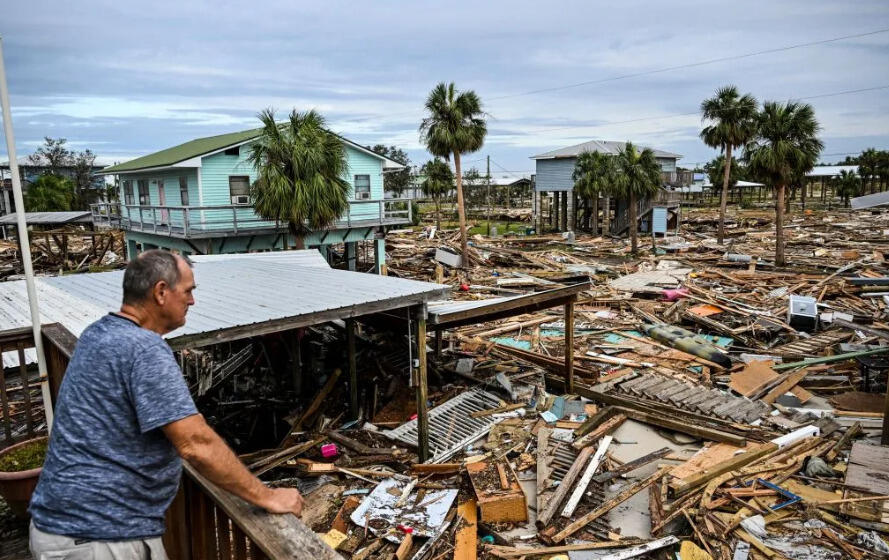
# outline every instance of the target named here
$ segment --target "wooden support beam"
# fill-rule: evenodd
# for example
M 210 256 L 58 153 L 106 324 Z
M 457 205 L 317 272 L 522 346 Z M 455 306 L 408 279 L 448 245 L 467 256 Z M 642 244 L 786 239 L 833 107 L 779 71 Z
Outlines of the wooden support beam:
M 416 333 L 418 366 L 417 371 L 417 402 L 418 454 L 419 462 L 426 462 L 429 458 L 429 424 L 427 403 L 428 397 L 427 363 L 426 348 L 426 309 L 424 305 L 417 308 L 417 329 Z
M 734 456 L 726 460 L 711 466 L 691 476 L 681 479 L 673 480 L 669 485 L 675 496 L 682 495 L 702 485 L 719 476 L 744 467 L 778 449 L 778 444 L 769 442 Z
M 308 420 L 317 412 L 325 398 L 326 398 L 336 385 L 336 383 L 341 373 L 341 369 L 335 369 L 331 374 L 321 390 L 294 426 L 293 431 L 299 431 L 302 427 L 303 423 Z
M 565 304 L 564 308 L 565 314 L 565 335 L 564 339 L 565 347 L 565 374 L 567 393 L 573 395 L 574 387 L 574 305 L 575 301 L 571 300 Z
M 590 483 L 592 478 L 605 456 L 605 454 L 613 439 L 611 435 L 606 435 L 602 439 L 594 455 L 564 508 L 561 515 L 566 518 L 570 518 L 573 514 L 582 497 Z
M 352 420 L 359 418 L 359 397 L 356 352 L 356 323 L 354 318 L 348 318 L 345 320 L 346 332 L 347 354 L 350 389 L 350 412 Z
M 657 459 L 664 457 L 672 452 L 668 446 L 626 463 L 615 469 L 593 477 L 593 480 L 598 483 L 603 483 L 619 476 L 637 469 Z

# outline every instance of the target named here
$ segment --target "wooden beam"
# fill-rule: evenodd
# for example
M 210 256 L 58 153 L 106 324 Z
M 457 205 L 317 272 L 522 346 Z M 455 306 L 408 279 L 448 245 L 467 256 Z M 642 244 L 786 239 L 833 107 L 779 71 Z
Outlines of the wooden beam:
M 416 321 L 417 327 L 416 337 L 418 366 L 417 370 L 417 415 L 418 443 L 418 456 L 419 462 L 426 462 L 429 458 L 429 431 L 427 402 L 428 396 L 427 362 L 426 349 L 426 309 L 425 304 L 418 308 Z
M 312 402 L 294 426 L 294 431 L 300 430 L 304 422 L 311 418 L 320 407 L 324 400 L 334 388 L 341 373 L 341 369 L 335 369 L 331 374 L 325 384 L 316 396 Z
M 463 520 L 458 522 L 458 529 L 456 534 L 453 560 L 476 560 L 477 556 L 477 541 L 478 537 L 477 520 L 477 505 L 475 500 L 470 500 L 460 503 L 457 507 L 457 514 Z
M 582 497 L 590 483 L 593 476 L 604 458 L 606 452 L 612 441 L 612 436 L 608 435 L 603 437 L 594 455 L 581 478 L 578 482 L 571 496 L 565 506 L 561 515 L 566 518 L 570 518 L 573 514 Z
M 537 526 L 542 528 L 548 525 L 555 516 L 562 502 L 569 493 L 574 482 L 581 473 L 593 453 L 592 447 L 587 447 L 580 452 L 571 467 L 563 478 L 552 497 L 551 497 L 542 511 L 538 508 Z
M 350 391 L 350 413 L 353 420 L 359 417 L 359 401 L 358 382 L 356 354 L 356 323 L 354 318 L 348 318 L 345 322 L 346 329 L 347 357 L 349 375 Z
M 657 471 L 648 477 L 640 480 L 626 487 L 620 492 L 597 508 L 576 520 L 557 533 L 552 538 L 553 542 L 557 543 L 561 542 L 593 521 L 606 514 L 612 509 L 625 501 L 640 491 L 646 488 L 662 477 L 671 467 L 666 467 Z
M 569 394 L 573 394 L 574 388 L 574 306 L 576 295 L 575 298 L 565 304 L 564 308 L 565 316 L 565 335 L 564 339 L 565 349 L 564 355 L 565 361 L 565 373 L 567 392 Z
M 668 446 L 656 451 L 628 462 L 615 469 L 593 477 L 593 480 L 598 483 L 603 483 L 611 480 L 621 475 L 637 469 L 657 459 L 664 457 L 672 452 Z
M 769 442 L 734 456 L 726 460 L 711 466 L 691 476 L 671 481 L 669 487 L 677 497 L 698 487 L 719 476 L 744 467 L 778 449 L 778 444 Z

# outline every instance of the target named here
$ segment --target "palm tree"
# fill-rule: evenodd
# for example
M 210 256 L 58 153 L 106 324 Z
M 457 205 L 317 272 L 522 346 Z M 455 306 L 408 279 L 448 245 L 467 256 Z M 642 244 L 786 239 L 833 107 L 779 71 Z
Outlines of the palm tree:
M 859 163 L 859 172 L 862 182 L 862 192 L 866 191 L 870 185 L 870 193 L 874 193 L 874 178 L 877 173 L 879 165 L 879 156 L 877 150 L 873 148 L 868 148 L 861 153 L 858 159 Z
M 846 207 L 849 207 L 849 198 L 860 195 L 862 186 L 861 180 L 855 173 L 847 170 L 841 170 L 839 175 L 834 179 L 836 192 L 843 200 Z
M 781 266 L 785 265 L 784 246 L 784 235 L 785 189 L 795 178 L 804 174 L 813 168 L 823 148 L 823 144 L 817 136 L 820 127 L 815 117 L 813 108 L 809 105 L 791 101 L 785 104 L 767 101 L 758 117 L 758 135 L 745 146 L 745 157 L 750 172 L 760 180 L 776 190 L 775 199 L 776 223 L 776 265 Z
M 430 153 L 448 160 L 453 154 L 455 169 L 458 218 L 459 222 L 463 267 L 469 263 L 465 211 L 462 186 L 461 154 L 476 152 L 482 147 L 487 131 L 480 100 L 474 91 L 458 92 L 454 83 L 446 84 L 442 82 L 435 86 L 428 97 L 424 106 L 429 115 L 422 120 L 419 131 L 421 138 Z
M 728 191 L 730 180 L 730 163 L 732 159 L 732 149 L 745 144 L 755 134 L 757 107 L 757 101 L 750 93 L 741 96 L 735 86 L 726 86 L 717 90 L 714 97 L 704 100 L 701 104 L 702 120 L 712 122 L 701 131 L 700 136 L 708 146 L 722 149 L 725 160 L 724 165 L 718 229 L 718 243 L 722 244 L 725 236 L 725 217 Z
M 610 185 L 613 173 L 612 156 L 598 152 L 583 152 L 577 158 L 573 175 L 575 183 L 575 193 L 591 202 L 592 228 L 594 234 L 598 234 L 598 200 L 602 193 L 606 193 Z
M 31 183 L 24 195 L 25 212 L 38 212 L 71 211 L 75 198 L 75 187 L 73 181 L 56 175 L 46 174 L 41 176 Z
M 435 158 L 422 165 L 421 172 L 426 178 L 422 185 L 422 190 L 425 196 L 433 197 L 436 209 L 436 228 L 441 231 L 441 202 L 442 196 L 447 195 L 453 188 L 454 180 L 454 176 L 448 164 L 444 161 L 438 158 Z
M 289 231 L 294 238 L 296 248 L 304 248 L 304 238 L 309 232 L 326 229 L 349 209 L 348 200 L 352 187 L 344 178 L 348 169 L 345 150 L 341 139 L 326 129 L 324 118 L 313 110 L 303 113 L 292 110 L 286 123 L 276 123 L 273 109 L 266 109 L 258 115 L 262 125 L 260 136 L 251 145 L 248 160 L 257 170 L 259 176 L 249 190 L 255 212 L 264 219 L 287 223 Z
M 614 165 L 613 192 L 614 196 L 629 200 L 629 224 L 631 240 L 631 251 L 634 256 L 637 252 L 638 246 L 637 199 L 650 197 L 658 192 L 661 187 L 661 169 L 651 149 L 646 148 L 639 152 L 631 142 L 627 142 L 615 157 Z

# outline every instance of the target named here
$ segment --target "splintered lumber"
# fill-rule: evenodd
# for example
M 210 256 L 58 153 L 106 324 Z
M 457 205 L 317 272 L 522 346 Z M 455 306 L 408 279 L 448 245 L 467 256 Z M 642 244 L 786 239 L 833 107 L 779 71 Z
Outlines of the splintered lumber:
M 373 448 L 346 436 L 340 432 L 334 431 L 328 432 L 328 437 L 332 440 L 359 453 L 366 455 L 391 455 L 396 453 L 396 450 L 389 448 Z
M 510 466 L 501 461 L 495 463 L 480 461 L 473 463 L 467 464 L 466 469 L 476 494 L 481 520 L 488 523 L 507 522 L 521 522 L 527 520 L 527 502 L 516 475 Z
M 342 374 L 341 369 L 337 368 L 331 374 L 325 384 L 313 400 L 312 402 L 294 426 L 294 431 L 298 430 L 302 427 L 303 423 L 310 419 L 317 411 L 320 407 L 324 400 L 336 386 L 338 378 Z
M 737 393 L 746 397 L 750 397 L 759 393 L 764 390 L 780 376 L 771 368 L 775 364 L 771 361 L 754 361 L 749 364 L 740 371 L 731 374 L 730 388 Z
M 260 459 L 249 465 L 248 469 L 252 471 L 257 477 L 298 455 L 302 454 L 323 441 L 323 437 L 311 441 L 293 446 Z
M 855 437 L 862 432 L 862 426 L 860 422 L 855 422 L 843 435 L 830 450 L 826 453 L 825 458 L 829 463 L 833 462 L 845 446 Z
M 459 472 L 462 467 L 462 463 L 450 463 L 428 464 L 416 463 L 411 465 L 411 469 L 414 473 L 423 474 L 455 474 Z
M 603 483 L 613 479 L 626 473 L 631 472 L 655 460 L 669 455 L 672 451 L 669 447 L 665 447 L 658 450 L 628 462 L 610 471 L 594 476 L 592 480 L 598 483 Z
M 613 541 L 591 542 L 568 545 L 528 548 L 530 547 L 512 547 L 506 546 L 488 545 L 487 549 L 493 555 L 503 559 L 520 558 L 530 556 L 548 556 L 567 552 L 626 547 L 636 545 L 648 544 L 637 538 L 628 538 L 620 541 Z
M 413 540 L 412 533 L 408 532 L 404 536 L 399 546 L 394 554 L 394 558 L 398 560 L 405 560 L 410 552 L 413 544 Z
M 522 408 L 526 407 L 527 405 L 523 403 L 519 403 L 515 404 L 510 404 L 496 408 L 492 409 L 476 411 L 469 414 L 473 418 L 477 418 L 508 412 Z
M 604 458 L 606 452 L 612 441 L 612 436 L 608 435 L 603 437 L 593 457 L 580 480 L 577 484 L 571 496 L 565 506 L 562 512 L 562 517 L 570 518 L 579 503 L 589 484 L 593 476 Z
M 788 374 L 772 389 L 764 396 L 760 400 L 769 404 L 773 404 L 776 400 L 795 386 L 807 375 L 808 370 L 802 369 Z
M 573 522 L 552 537 L 553 542 L 560 543 L 593 521 L 604 515 L 640 491 L 646 488 L 660 478 L 667 472 L 668 468 L 664 468 L 657 471 L 648 477 L 640 480 L 627 486 L 623 489 L 615 496 L 603 503 L 602 505 Z
M 769 442 L 755 447 L 726 460 L 708 467 L 700 472 L 685 478 L 671 481 L 669 487 L 675 496 L 680 496 L 702 485 L 719 476 L 741 468 L 761 458 L 778 449 L 778 444 Z
M 674 536 L 669 536 L 625 549 L 608 554 L 604 556 L 600 556 L 598 560 L 624 560 L 641 556 L 650 552 L 676 544 L 680 540 Z
M 462 519 L 458 523 L 458 528 L 455 539 L 455 544 L 453 560 L 476 560 L 477 556 L 477 505 L 475 500 L 468 500 L 459 504 L 457 508 L 458 517 Z
M 537 495 L 536 504 L 538 512 L 544 509 L 542 501 L 542 494 L 548 489 L 549 469 L 547 465 L 547 460 L 549 457 L 549 438 L 553 430 L 547 427 L 543 427 L 538 431 L 537 440 L 537 448 L 536 491 Z
M 538 511 L 537 526 L 540 528 L 546 527 L 552 520 L 574 483 L 593 453 L 592 447 L 587 447 L 580 452 L 572 465 L 560 483 L 552 497 L 550 498 L 542 512 Z
M 579 437 L 584 436 L 600 426 L 604 422 L 613 416 L 615 412 L 612 407 L 605 407 L 600 409 L 580 426 L 574 430 L 574 436 Z
M 572 447 L 578 450 L 589 445 L 618 427 L 628 418 L 624 413 L 619 413 L 606 421 L 596 429 L 572 443 Z

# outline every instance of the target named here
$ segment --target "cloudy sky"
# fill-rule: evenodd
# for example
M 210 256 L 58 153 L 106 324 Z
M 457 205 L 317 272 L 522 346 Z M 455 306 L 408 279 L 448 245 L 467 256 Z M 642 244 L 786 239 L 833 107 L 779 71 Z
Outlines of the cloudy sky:
M 862 0 L 851 3 L 819 0 L 737 1 L 503 2 L 350 1 L 280 2 L 185 1 L 5 0 L 0 8 L 0 22 L 19 154 L 30 153 L 44 136 L 64 137 L 77 149 L 90 148 L 108 161 L 141 155 L 195 138 L 255 127 L 257 111 L 271 105 L 283 114 L 292 108 L 321 110 L 333 130 L 363 144 L 390 143 L 406 148 L 415 163 L 426 159 L 417 131 L 426 94 L 438 81 L 454 81 L 460 89 L 473 89 L 482 97 L 490 132 L 482 150 L 464 159 L 483 169 L 486 154 L 492 158 L 492 172 L 523 173 L 533 169 L 533 154 L 593 139 L 630 140 L 684 154 L 681 165 L 692 166 L 715 155 L 699 141 L 699 102 L 720 86 L 731 83 L 763 100 L 802 99 L 812 104 L 823 127 L 826 162 L 867 147 L 889 148 L 889 1 Z

